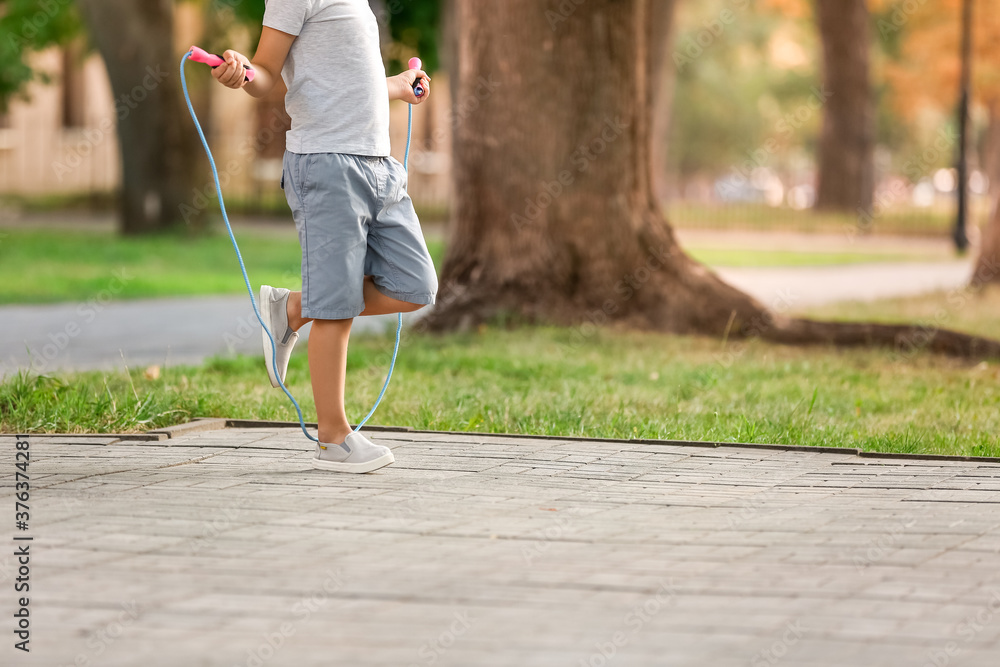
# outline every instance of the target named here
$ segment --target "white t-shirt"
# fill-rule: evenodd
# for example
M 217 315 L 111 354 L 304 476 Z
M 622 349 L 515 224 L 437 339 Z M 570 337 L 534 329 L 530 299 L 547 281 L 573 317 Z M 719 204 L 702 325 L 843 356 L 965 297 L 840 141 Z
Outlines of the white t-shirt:
M 388 92 L 385 71 L 380 52 L 378 23 L 366 0 L 267 0 L 263 25 L 296 36 L 281 74 L 288 89 L 285 101 L 287 111 L 291 117 L 291 127 L 286 137 L 286 148 L 293 153 L 342 153 L 367 156 L 387 157 L 390 153 Z

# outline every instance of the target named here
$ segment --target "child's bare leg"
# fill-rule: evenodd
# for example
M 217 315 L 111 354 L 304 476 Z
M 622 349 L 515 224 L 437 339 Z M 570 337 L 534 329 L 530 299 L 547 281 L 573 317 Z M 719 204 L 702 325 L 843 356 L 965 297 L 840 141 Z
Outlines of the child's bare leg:
M 344 407 L 347 350 L 352 320 L 316 320 L 302 316 L 302 292 L 292 291 L 289 296 L 286 306 L 289 326 L 296 331 L 309 322 L 313 323 L 309 338 L 309 364 L 314 397 L 318 417 L 320 441 L 324 443 L 339 444 L 352 432 Z M 416 311 L 424 305 L 401 301 L 385 295 L 376 288 L 371 277 L 366 277 L 364 283 L 364 296 L 366 307 L 362 315 L 374 315 Z
M 286 308 L 289 326 L 292 330 L 297 331 L 307 323 L 314 321 L 310 318 L 302 318 L 302 291 L 291 291 L 288 298 Z
M 363 290 L 365 305 L 365 310 L 359 315 L 366 316 L 412 312 L 421 309 L 424 304 L 417 304 L 395 299 L 384 294 L 377 289 L 371 276 L 365 276 Z
M 394 314 L 400 312 L 411 312 L 421 309 L 424 305 L 397 300 L 382 293 L 375 286 L 372 278 L 368 275 L 364 280 L 363 291 L 366 309 L 359 315 L 364 316 L 387 314 Z M 302 317 L 302 291 L 292 291 L 289 295 L 287 302 L 287 313 L 289 325 L 295 332 L 313 319 Z
M 353 320 L 314 320 L 308 342 L 309 352 L 308 357 L 314 397 L 318 418 L 318 436 L 322 443 L 341 444 L 352 431 L 344 407 L 346 366 L 348 341 Z

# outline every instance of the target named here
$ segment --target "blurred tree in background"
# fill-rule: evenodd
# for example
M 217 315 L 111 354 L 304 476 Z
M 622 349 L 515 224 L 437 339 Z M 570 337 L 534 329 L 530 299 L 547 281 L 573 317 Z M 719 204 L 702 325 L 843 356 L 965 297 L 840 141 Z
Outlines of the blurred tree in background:
M 157 0 L 0 0 L 0 111 L 32 81 L 49 82 L 49 74 L 32 69 L 30 54 L 54 45 L 65 45 L 84 38 L 102 55 L 116 101 L 117 129 L 122 160 L 122 185 L 119 193 L 120 231 L 126 234 L 151 233 L 180 226 L 182 205 L 189 204 L 195 191 L 205 180 L 204 157 L 183 105 L 179 80 L 175 74 L 179 56 L 174 47 L 174 3 Z M 392 35 L 393 45 L 387 52 L 399 61 L 418 51 L 428 68 L 434 69 L 439 61 L 435 45 L 439 18 L 438 0 L 370 0 L 374 11 Z M 187 0 L 203 8 L 206 48 L 223 51 L 239 27 L 256 45 L 265 8 L 264 0 Z M 189 73 L 195 104 L 201 116 L 208 118 L 207 74 L 198 71 Z M 191 229 L 200 230 L 206 225 L 205 211 L 186 205 L 184 221 Z
M 127 234 L 157 233 L 180 225 L 182 206 L 192 211 L 183 218 L 192 231 L 202 231 L 206 225 L 205 210 L 191 207 L 192 195 L 205 180 L 206 169 L 197 136 L 191 132 L 190 119 L 186 117 L 180 82 L 176 72 L 178 58 L 174 46 L 174 10 L 171 4 L 153 0 L 142 2 L 131 0 L 76 0 L 91 39 L 104 61 L 116 102 L 117 130 L 122 161 L 122 181 L 119 194 L 120 210 L 120 232 Z M 200 106 L 204 111 L 206 98 L 202 96 Z
M 886 15 L 879 25 L 879 30 L 898 39 L 898 54 L 886 67 L 894 110 L 901 122 L 909 126 L 911 132 L 921 132 L 920 124 L 929 117 L 936 122 L 953 116 L 959 95 L 959 83 L 961 64 L 959 60 L 961 0 L 926 0 L 908 14 Z M 991 0 L 977 0 L 975 17 L 973 83 L 974 116 L 979 130 L 976 142 L 978 162 L 990 179 L 991 186 L 996 192 L 1000 185 L 1000 48 L 1000 8 Z
M 880 31 L 899 36 L 898 56 L 887 68 L 887 76 L 892 85 L 894 107 L 900 119 L 918 134 L 928 118 L 937 120 L 953 118 L 958 97 L 961 68 L 959 53 L 961 35 L 960 24 L 962 0 L 928 0 L 911 7 L 910 12 L 900 12 L 887 16 L 880 24 Z M 972 88 L 974 135 L 973 162 L 985 176 L 996 203 L 989 223 L 983 231 L 979 256 L 973 276 L 973 283 L 1000 282 L 1000 135 L 1000 33 L 1000 12 L 994 0 L 975 0 L 974 12 Z M 923 163 L 918 156 L 911 163 L 922 168 Z M 949 133 L 948 138 L 957 145 L 957 134 Z
M 877 23 L 899 3 L 887 0 L 818 3 L 811 0 L 711 0 L 700 3 L 683 3 L 680 8 L 680 32 L 675 50 L 678 76 L 674 129 L 672 135 L 672 165 L 682 184 L 714 179 L 727 172 L 731 174 L 722 183 L 734 189 L 744 184 L 756 169 L 759 190 L 771 171 L 779 173 L 788 189 L 816 183 L 818 192 L 800 202 L 797 209 L 816 200 L 820 206 L 854 213 L 871 209 L 876 180 L 874 150 L 876 145 L 895 150 L 910 139 L 896 121 L 896 111 L 885 101 L 884 64 L 901 42 L 898 33 L 879 33 Z M 776 190 L 772 204 L 780 201 L 781 188 Z M 833 55 L 837 60 L 822 56 L 825 50 Z M 851 52 L 859 54 L 853 60 L 845 56 Z
M 677 77 L 673 129 L 670 135 L 670 162 L 682 183 L 711 182 L 721 173 L 731 170 L 746 179 L 756 167 L 767 167 L 791 174 L 799 167 L 790 148 L 802 147 L 802 157 L 808 160 L 822 116 L 813 110 L 798 117 L 794 113 L 813 98 L 817 72 L 815 59 L 816 37 L 809 24 L 776 14 L 751 11 L 749 7 L 742 10 L 730 0 L 678 3 L 678 34 L 674 41 L 672 63 Z
M 26 84 L 36 79 L 47 82 L 51 78 L 44 72 L 35 72 L 26 60 L 29 53 L 55 45 L 67 44 L 81 33 L 81 22 L 74 3 L 66 0 L 0 0 L 0 91 L 0 111 L 5 111 L 10 100 L 22 92 Z
M 47 72 L 37 72 L 31 67 L 30 54 L 53 45 L 63 45 L 83 39 L 85 25 L 91 44 L 101 51 L 113 90 L 122 164 L 122 185 L 119 196 L 121 232 L 129 234 L 155 232 L 174 226 L 178 222 L 180 205 L 189 199 L 201 173 L 195 137 L 179 121 L 180 88 L 174 72 L 173 33 L 173 5 L 159 1 L 93 0 L 7 0 L 0 4 L 0 100 L 2 107 L 34 80 L 50 81 Z M 200 218 L 192 221 L 197 228 Z
M 825 108 L 824 119 L 817 159 L 818 165 L 816 209 L 855 213 L 863 217 L 872 215 L 876 182 L 874 157 L 875 145 L 875 119 L 873 93 L 871 81 L 871 49 L 870 18 L 865 0 L 816 0 L 816 18 L 823 46 L 823 93 Z
M 454 127 L 452 180 L 455 204 L 442 270 L 439 302 L 422 322 L 433 330 L 466 330 L 491 321 L 532 321 L 576 325 L 582 338 L 608 323 L 675 333 L 696 333 L 728 338 L 759 338 L 789 344 L 823 343 L 844 346 L 897 346 L 928 327 L 866 323 L 823 322 L 786 316 L 727 284 L 682 251 L 653 193 L 652 159 L 655 96 L 662 59 L 656 58 L 664 24 L 673 23 L 662 10 L 667 0 L 590 0 L 580 6 L 549 0 L 457 0 L 460 69 L 457 84 L 459 98 L 480 100 L 475 110 Z M 937 328 L 930 330 L 927 349 L 963 356 L 1000 356 L 1000 343 Z M 591 79 L 603 82 L 600 86 L 566 85 Z
M 832 75 L 825 71 L 817 0 L 680 0 L 673 41 L 662 38 L 662 49 L 649 57 L 664 59 L 658 86 L 668 93 L 658 96 L 652 147 L 656 196 L 727 202 L 749 202 L 806 208 L 822 195 L 824 181 L 858 182 L 846 167 L 822 170 L 823 158 L 833 150 L 849 161 L 870 165 L 867 146 L 844 140 L 842 131 L 823 131 L 833 109 L 820 82 Z M 869 95 L 875 116 L 846 111 L 847 128 L 875 138 L 877 183 L 904 179 L 913 185 L 952 165 L 952 150 L 927 150 L 953 129 L 958 65 L 958 19 L 961 0 L 851 0 L 851 7 L 868 10 L 868 30 L 850 30 L 848 36 L 869 37 Z M 82 33 L 78 7 L 99 4 L 82 0 L 0 0 L 0 104 L 6 103 L 32 79 L 45 80 L 46 72 L 33 72 L 26 54 L 49 45 L 70 43 Z M 410 55 L 419 54 L 432 72 L 443 61 L 455 71 L 453 0 L 368 0 L 390 38 L 384 53 L 390 72 L 401 69 Z M 977 0 L 976 116 L 979 165 L 995 187 L 1000 181 L 1000 113 L 997 52 L 998 14 L 991 0 Z M 153 160 L 131 157 L 133 179 L 124 183 L 122 229 L 137 232 L 167 227 L 176 221 L 170 174 L 180 169 L 189 175 L 199 152 L 182 141 L 162 168 L 146 165 Z M 202 13 L 202 45 L 217 52 L 231 46 L 252 52 L 260 30 L 265 0 L 184 0 Z M 168 23 L 155 32 L 144 27 L 124 28 L 110 42 L 139 54 L 156 44 L 172 46 Z M 132 112 L 122 125 L 136 124 L 129 136 L 168 135 L 166 120 L 153 114 Z M 123 72 L 112 78 L 116 97 L 127 96 L 141 81 L 138 70 L 128 74 L 128 57 L 107 66 Z M 200 68 L 188 72 L 200 114 L 208 110 L 208 74 Z M 165 4 L 154 0 L 135 0 L 122 9 L 138 19 Z M 95 24 L 89 42 L 100 47 L 99 33 L 107 27 Z M 168 98 L 176 81 L 168 77 L 161 93 Z M 670 4 L 653 3 L 650 11 L 662 11 Z M 854 193 L 845 198 L 856 204 L 865 198 Z M 116 54 L 101 48 L 106 62 Z M 909 205 L 909 192 L 896 203 Z M 835 15 L 848 5 L 837 1 Z M 280 94 L 268 103 L 281 106 Z

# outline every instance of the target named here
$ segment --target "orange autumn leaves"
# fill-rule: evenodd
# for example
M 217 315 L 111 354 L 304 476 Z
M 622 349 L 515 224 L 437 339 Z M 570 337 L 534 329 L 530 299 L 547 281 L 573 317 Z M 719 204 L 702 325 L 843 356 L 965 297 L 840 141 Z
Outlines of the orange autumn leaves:
M 930 107 L 950 111 L 956 105 L 961 69 L 960 57 L 962 0 L 909 0 L 908 4 L 913 8 L 904 18 L 900 57 L 886 66 L 886 77 L 892 89 L 897 110 L 909 117 L 922 108 Z M 1000 103 L 1000 9 L 995 0 L 974 0 L 973 65 L 973 104 L 995 107 Z M 892 30 L 894 25 L 882 28 Z
M 874 39 L 880 39 L 885 44 L 898 44 L 899 53 L 876 58 L 873 64 L 875 81 L 882 80 L 888 85 L 894 109 L 911 120 L 923 109 L 931 108 L 949 114 L 957 103 L 960 72 L 961 17 L 963 0 L 868 0 L 867 5 L 873 16 Z M 996 0 L 974 0 L 974 50 L 973 99 L 975 104 L 995 108 L 1000 107 L 1000 3 Z M 798 20 L 813 20 L 813 0 L 761 0 L 761 7 Z

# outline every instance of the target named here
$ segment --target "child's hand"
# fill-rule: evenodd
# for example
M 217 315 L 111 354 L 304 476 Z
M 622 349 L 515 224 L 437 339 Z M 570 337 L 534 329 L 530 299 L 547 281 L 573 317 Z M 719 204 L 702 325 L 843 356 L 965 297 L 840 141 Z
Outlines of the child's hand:
M 215 67 L 212 71 L 212 76 L 225 86 L 234 89 L 240 89 L 246 85 L 246 67 L 251 65 L 249 59 L 234 50 L 226 50 L 222 56 L 226 63 Z
M 414 105 L 420 104 L 427 100 L 430 94 L 430 77 L 422 70 L 407 70 L 391 78 L 394 79 L 396 90 L 394 95 L 390 88 L 390 99 L 398 99 Z M 417 97 L 413 90 L 413 86 L 419 78 L 422 82 L 424 93 L 421 97 Z

